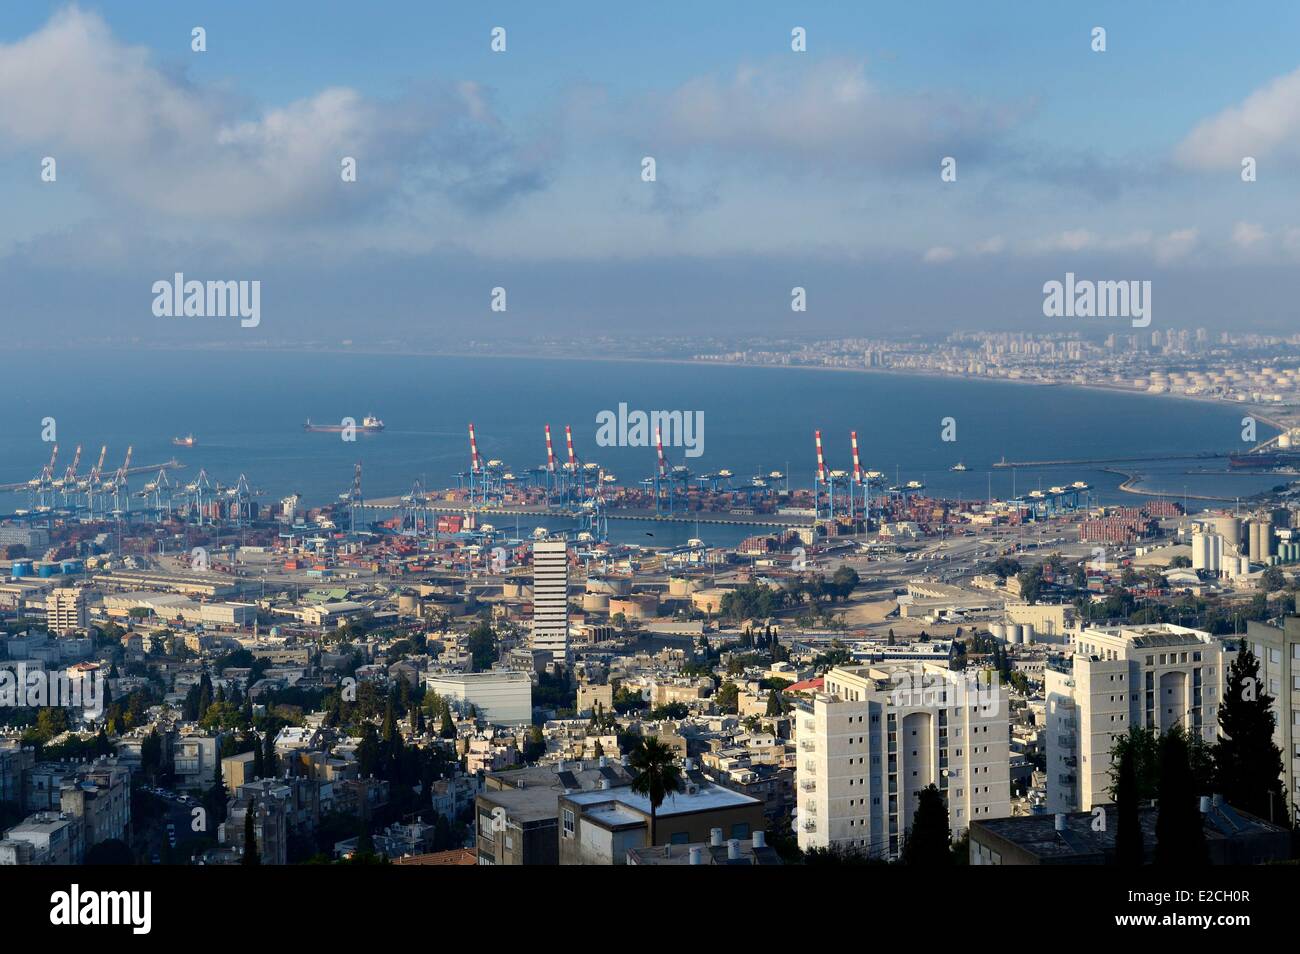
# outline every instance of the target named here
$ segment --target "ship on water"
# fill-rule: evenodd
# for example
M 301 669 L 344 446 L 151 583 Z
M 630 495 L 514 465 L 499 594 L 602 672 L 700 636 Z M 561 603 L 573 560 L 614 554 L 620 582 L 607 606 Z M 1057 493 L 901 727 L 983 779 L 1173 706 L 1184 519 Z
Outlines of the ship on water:
M 1294 467 L 1300 465 L 1300 452 L 1288 451 L 1281 451 L 1273 452 L 1265 451 L 1229 455 L 1229 467 L 1234 470 L 1253 469 L 1263 470 L 1282 467 Z
M 351 428 L 357 431 L 368 432 L 378 432 L 384 430 L 385 426 L 384 422 L 373 414 L 367 414 L 360 424 L 347 425 L 343 424 L 315 424 L 309 419 L 305 422 L 304 429 L 310 432 L 322 432 L 337 433 L 345 431 Z
M 957 472 L 964 472 L 969 469 L 963 462 L 959 462 L 951 467 L 950 466 L 950 471 Z
M 192 447 L 196 446 L 196 440 L 193 434 L 191 433 L 183 437 L 173 437 L 172 441 L 173 445 L 181 447 Z

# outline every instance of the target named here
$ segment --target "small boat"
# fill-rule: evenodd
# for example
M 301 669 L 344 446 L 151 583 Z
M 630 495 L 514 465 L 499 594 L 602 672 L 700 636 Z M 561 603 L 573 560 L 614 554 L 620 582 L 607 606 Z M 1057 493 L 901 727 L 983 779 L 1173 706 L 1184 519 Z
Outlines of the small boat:
M 194 447 L 196 444 L 196 439 L 192 433 L 184 437 L 173 437 L 172 442 L 175 446 L 186 447 Z
M 968 470 L 967 466 L 963 462 L 959 462 L 950 468 L 950 471 L 957 472 L 963 472 Z

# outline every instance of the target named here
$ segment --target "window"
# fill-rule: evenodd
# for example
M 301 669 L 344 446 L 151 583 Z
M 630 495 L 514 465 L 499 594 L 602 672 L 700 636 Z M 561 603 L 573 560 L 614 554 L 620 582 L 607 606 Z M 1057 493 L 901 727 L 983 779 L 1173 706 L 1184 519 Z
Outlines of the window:
M 675 832 L 670 837 L 670 843 L 677 845 L 689 844 L 690 842 L 689 832 Z
M 563 829 L 566 836 L 573 836 L 575 829 L 575 819 L 574 812 L 570 809 L 565 809 L 562 814 L 563 820 Z

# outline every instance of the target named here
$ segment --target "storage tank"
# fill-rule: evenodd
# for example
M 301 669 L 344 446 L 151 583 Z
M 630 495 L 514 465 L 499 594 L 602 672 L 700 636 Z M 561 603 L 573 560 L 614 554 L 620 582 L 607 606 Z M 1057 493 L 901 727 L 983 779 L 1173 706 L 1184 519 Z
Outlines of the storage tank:
M 1036 631 L 1034 625 L 1031 623 L 1022 624 L 1022 640 L 1024 644 L 1029 644 L 1034 642 Z
M 588 592 L 583 594 L 581 601 L 582 608 L 588 612 L 607 612 L 610 605 L 610 596 L 605 593 L 598 593 Z
M 47 564 L 40 565 L 37 569 L 37 573 L 38 577 L 45 578 L 53 577 L 61 570 L 57 564 Z
M 29 560 L 18 560 L 13 563 L 11 572 L 13 577 L 23 577 L 32 575 L 33 571 L 33 563 Z
M 421 604 L 419 598 L 413 594 L 401 594 L 398 599 L 398 609 L 400 614 L 404 615 L 415 616 L 419 615 Z
M 61 572 L 64 574 L 76 574 L 82 572 L 83 568 L 82 561 L 74 559 L 69 559 L 61 562 Z
M 701 588 L 701 584 L 697 581 L 687 577 L 670 577 L 668 591 L 669 596 L 675 598 L 685 598 L 689 597 L 691 593 Z
M 1209 535 L 1203 532 L 1197 532 L 1192 535 L 1191 550 L 1192 568 L 1196 570 L 1208 570 L 1210 562 L 1210 550 Z
M 630 590 L 630 579 L 618 577 L 589 577 L 586 582 L 585 589 L 587 593 L 600 593 L 610 596 L 617 596 L 626 595 Z
M 990 633 L 993 638 L 1001 642 L 1005 642 L 1007 638 L 1007 626 L 1002 623 L 992 623 L 989 627 Z
M 1006 641 L 1011 644 L 1019 644 L 1023 643 L 1023 628 L 1021 624 L 1009 623 L 1006 627 Z
M 1223 537 L 1225 544 L 1235 548 L 1241 545 L 1241 522 L 1236 516 L 1222 516 L 1213 518 L 1210 523 L 1214 531 Z

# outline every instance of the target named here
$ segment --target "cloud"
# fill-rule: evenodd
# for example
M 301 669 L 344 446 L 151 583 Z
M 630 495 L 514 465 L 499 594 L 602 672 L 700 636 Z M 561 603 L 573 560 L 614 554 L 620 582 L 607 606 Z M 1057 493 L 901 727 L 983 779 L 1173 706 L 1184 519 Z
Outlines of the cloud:
M 1198 123 L 1175 148 L 1175 159 L 1186 167 L 1202 170 L 1221 170 L 1240 167 L 1242 159 L 1247 156 L 1258 158 L 1271 155 L 1300 156 L 1297 144 L 1300 133 L 1300 69 L 1274 80 L 1249 95 L 1242 102 Z
M 1242 221 L 1235 224 L 1232 232 L 1231 241 L 1236 245 L 1243 248 L 1249 248 L 1268 239 L 1268 232 L 1262 227 L 1256 224 Z
M 651 146 L 656 143 L 671 150 L 720 152 L 760 161 L 854 168 L 894 169 L 909 168 L 937 175 L 939 159 L 953 154 L 963 161 L 977 159 L 1016 122 L 1021 112 L 1018 108 L 986 106 L 961 93 L 939 91 L 887 92 L 869 79 L 864 61 L 843 59 L 806 62 L 798 57 L 741 65 L 729 73 L 697 76 L 666 92 L 644 94 L 636 108 L 620 111 L 626 134 Z
M 493 114 L 488 93 L 475 83 L 447 83 L 400 102 L 375 101 L 350 88 L 329 88 L 285 105 L 251 108 L 237 97 L 200 88 L 155 66 L 147 49 L 122 44 L 98 15 L 71 6 L 55 14 L 39 31 L 0 50 L 0 151 L 39 150 L 58 159 L 64 174 L 90 185 L 97 197 L 168 218 L 222 222 L 273 221 L 284 223 L 320 221 L 374 209 L 375 204 L 409 199 L 414 190 L 430 191 L 473 207 L 491 207 L 540 184 L 536 164 L 522 158 Z M 346 155 L 358 161 L 357 183 L 343 183 L 339 166 Z

